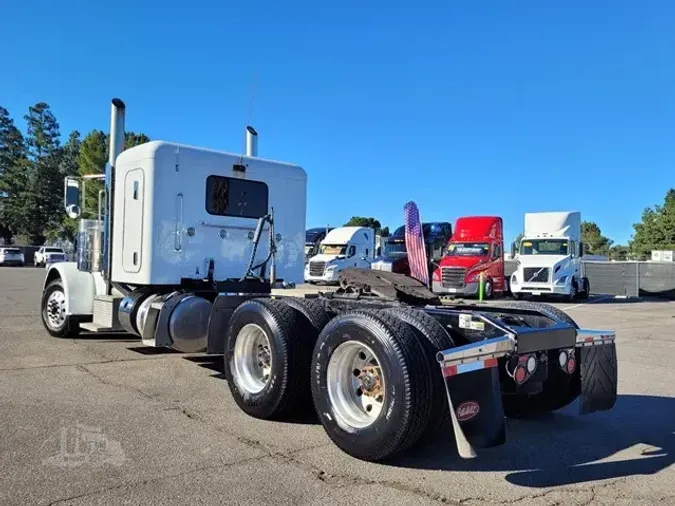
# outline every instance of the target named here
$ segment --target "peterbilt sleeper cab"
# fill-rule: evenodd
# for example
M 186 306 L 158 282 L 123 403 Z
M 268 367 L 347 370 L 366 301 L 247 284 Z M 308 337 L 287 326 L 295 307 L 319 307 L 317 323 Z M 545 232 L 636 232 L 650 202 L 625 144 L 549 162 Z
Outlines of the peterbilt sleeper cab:
M 440 294 L 463 295 L 475 295 L 479 293 L 480 274 L 483 274 L 484 290 L 484 296 L 491 299 L 496 293 L 504 293 L 507 289 L 504 273 L 503 237 L 503 226 L 501 217 L 487 216 L 459 217 L 456 223 L 453 237 L 448 243 L 445 254 L 434 271 L 432 278 L 432 289 L 434 293 Z

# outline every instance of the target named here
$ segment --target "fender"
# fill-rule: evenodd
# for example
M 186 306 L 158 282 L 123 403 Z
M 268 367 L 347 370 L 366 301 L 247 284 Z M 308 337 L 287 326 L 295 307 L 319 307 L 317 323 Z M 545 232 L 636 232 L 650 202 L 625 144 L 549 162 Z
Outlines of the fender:
M 66 300 L 66 315 L 89 315 L 93 314 L 93 306 L 94 298 L 96 294 L 105 292 L 105 287 L 100 273 L 94 273 L 78 270 L 76 262 L 59 262 L 48 267 L 43 289 L 54 279 L 61 279 Z

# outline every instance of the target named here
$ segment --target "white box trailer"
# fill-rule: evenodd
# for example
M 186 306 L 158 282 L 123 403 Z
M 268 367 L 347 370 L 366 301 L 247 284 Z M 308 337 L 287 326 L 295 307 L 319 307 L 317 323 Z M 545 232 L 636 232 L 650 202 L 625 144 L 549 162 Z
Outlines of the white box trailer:
M 459 453 L 465 458 L 476 457 L 475 448 L 503 444 L 506 432 L 504 416 L 530 416 L 561 408 L 579 397 L 581 414 L 612 408 L 617 397 L 614 331 L 580 329 L 567 314 L 549 305 L 506 303 L 484 305 L 457 303 L 446 307 L 422 284 L 404 275 L 359 268 L 343 269 L 337 291 L 308 298 L 272 294 L 272 289 L 303 279 L 303 248 L 306 220 L 306 172 L 297 165 L 257 157 L 257 132 L 248 127 L 246 155 L 157 141 L 122 151 L 125 105 L 116 98 L 112 104 L 110 159 L 104 174 L 66 179 L 64 207 L 73 219 L 82 214 L 78 195 L 86 180 L 97 177 L 106 181 L 100 219 L 81 220 L 76 261 L 50 265 L 45 279 L 41 307 L 42 322 L 50 335 L 67 339 L 86 331 L 100 333 L 125 331 L 149 346 L 221 355 L 229 392 L 240 409 L 252 417 L 269 420 L 282 418 L 312 406 L 330 439 L 346 453 L 369 462 L 385 459 L 435 435 L 447 417 L 451 420 Z
M 512 244 L 512 255 L 517 263 L 517 270 L 511 275 L 510 287 L 513 297 L 518 299 L 525 295 L 540 296 L 562 296 L 570 300 L 589 297 L 590 291 L 590 282 L 584 273 L 582 259 L 584 252 L 583 244 L 581 240 L 581 216 L 579 212 L 543 212 L 541 213 L 526 213 L 524 221 L 524 234 L 519 244 Z

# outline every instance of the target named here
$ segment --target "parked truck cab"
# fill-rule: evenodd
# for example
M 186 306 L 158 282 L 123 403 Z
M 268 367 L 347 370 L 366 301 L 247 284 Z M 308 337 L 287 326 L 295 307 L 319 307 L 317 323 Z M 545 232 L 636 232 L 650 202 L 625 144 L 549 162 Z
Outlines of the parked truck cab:
M 383 254 L 377 257 L 372 264 L 373 269 L 399 273 L 408 276 L 410 275 L 405 239 L 405 226 L 400 226 L 386 240 Z M 431 222 L 427 223 L 423 223 L 422 229 L 427 255 L 427 259 L 431 269 L 433 269 L 433 264 L 439 262 L 442 257 L 445 246 L 452 236 L 452 224 L 448 222 Z
M 323 282 L 328 283 L 334 283 L 338 281 L 339 273 L 344 269 L 349 267 L 364 268 L 368 269 L 375 255 L 375 230 L 367 227 L 338 227 L 329 232 L 319 246 L 319 254 L 312 257 L 305 266 L 304 278 L 306 282 L 313 283 Z
M 525 295 L 541 296 L 539 295 L 562 296 L 570 300 L 576 300 L 579 296 L 586 297 L 590 294 L 590 283 L 584 274 L 581 259 L 584 254 L 581 238 L 581 217 L 579 212 L 545 212 L 541 213 L 525 213 L 524 236 L 519 243 L 512 245 L 512 257 L 517 261 L 517 270 L 511 275 L 510 286 L 513 297 L 518 299 Z
M 503 233 L 503 223 L 501 217 L 489 216 L 458 217 L 455 226 L 454 233 L 438 266 L 433 272 L 432 281 L 432 289 L 434 293 L 460 295 L 476 295 L 479 291 L 480 273 L 483 275 L 485 298 L 491 298 L 497 293 L 502 294 L 508 289 L 504 274 Z
M 335 228 L 321 227 L 307 229 L 306 231 L 304 252 L 305 258 L 305 263 L 307 263 L 311 257 L 319 254 L 319 247 L 322 240 L 326 237 L 327 233 Z

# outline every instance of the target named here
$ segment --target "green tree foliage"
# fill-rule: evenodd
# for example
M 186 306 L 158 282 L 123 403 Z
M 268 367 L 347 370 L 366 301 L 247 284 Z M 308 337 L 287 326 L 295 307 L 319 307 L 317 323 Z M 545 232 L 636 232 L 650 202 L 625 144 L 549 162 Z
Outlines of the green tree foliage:
M 27 181 L 25 172 L 26 148 L 22 134 L 16 126 L 7 109 L 0 106 L 0 235 L 4 240 L 6 244 L 11 244 L 14 233 L 20 228 L 22 220 L 22 207 L 21 200 L 27 186 Z
M 68 140 L 63 146 L 60 153 L 59 162 L 59 168 L 62 180 L 67 176 L 77 176 L 79 172 L 78 159 L 81 142 L 79 131 L 75 130 L 70 133 Z M 55 218 L 59 225 L 50 227 L 45 234 L 49 242 L 61 239 L 73 241 L 76 234 L 78 225 L 77 220 L 68 217 L 64 212 L 61 206 Z
M 104 132 L 97 130 L 93 130 L 84 138 L 81 144 L 77 159 L 78 171 L 80 176 L 95 174 L 100 174 L 104 172 L 107 159 L 107 136 Z M 82 210 L 82 218 L 89 219 L 98 217 L 98 199 L 99 191 L 104 188 L 103 182 L 95 180 L 87 180 L 85 183 L 85 204 Z
M 666 194 L 663 205 L 657 205 L 652 208 L 648 207 L 644 209 L 642 216 L 642 221 L 633 225 L 635 232 L 629 244 L 630 254 L 643 258 L 651 258 L 651 250 L 671 250 L 675 249 L 675 188 L 670 188 Z
M 26 143 L 28 148 L 28 187 L 23 199 L 23 221 L 21 230 L 28 238 L 31 243 L 37 245 L 43 244 L 46 238 L 46 231 L 59 226 L 62 220 L 61 213 L 61 202 L 62 196 L 60 190 L 63 186 L 60 163 L 61 152 L 59 125 L 48 104 L 40 102 L 29 108 L 29 112 L 24 117 L 27 123 Z
M 613 260 L 621 261 L 629 259 L 629 248 L 624 245 L 613 245 L 609 251 L 609 258 Z
M 352 226 L 367 227 L 375 229 L 376 234 L 380 235 L 383 237 L 387 237 L 391 234 L 388 227 L 382 227 L 380 221 L 375 219 L 376 218 L 368 217 L 353 216 L 348 222 L 342 226 Z
M 108 160 L 109 148 L 109 135 L 99 130 L 93 130 L 84 138 L 80 146 L 77 159 L 78 173 L 81 175 L 102 174 L 105 170 L 105 166 Z M 82 218 L 96 218 L 98 215 L 98 209 L 99 193 L 104 187 L 103 181 L 97 180 L 90 180 L 86 182 L 85 191 L 85 207 Z M 150 141 L 149 137 L 143 133 L 126 132 L 125 137 L 124 150 Z
M 585 221 L 581 225 L 581 231 L 582 241 L 585 246 L 585 253 L 596 255 L 609 255 L 610 249 L 613 243 L 613 241 L 602 234 L 600 227 L 596 223 Z

